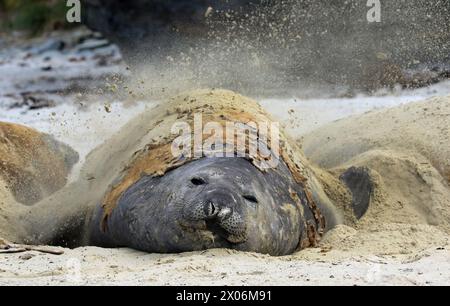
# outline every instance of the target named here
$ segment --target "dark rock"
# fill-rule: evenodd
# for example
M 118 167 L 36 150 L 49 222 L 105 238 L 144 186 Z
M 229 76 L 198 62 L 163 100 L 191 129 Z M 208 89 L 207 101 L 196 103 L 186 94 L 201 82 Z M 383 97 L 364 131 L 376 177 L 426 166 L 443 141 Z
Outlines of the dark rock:
M 33 47 L 29 48 L 29 52 L 35 55 L 39 55 L 47 52 L 56 51 L 61 51 L 65 48 L 66 44 L 64 41 L 57 39 L 49 39 L 41 44 Z
M 22 108 L 24 107 L 28 109 L 29 110 L 34 110 L 56 106 L 56 103 L 53 101 L 43 97 L 39 97 L 29 94 L 22 94 L 22 100 L 19 102 L 15 103 L 10 106 L 10 109 L 18 108 Z
M 352 207 L 355 215 L 358 219 L 362 218 L 367 211 L 368 210 L 374 187 L 373 182 L 370 176 L 370 169 L 363 167 L 351 167 L 345 172 L 340 176 L 340 180 L 345 183 L 345 184 L 352 193 Z

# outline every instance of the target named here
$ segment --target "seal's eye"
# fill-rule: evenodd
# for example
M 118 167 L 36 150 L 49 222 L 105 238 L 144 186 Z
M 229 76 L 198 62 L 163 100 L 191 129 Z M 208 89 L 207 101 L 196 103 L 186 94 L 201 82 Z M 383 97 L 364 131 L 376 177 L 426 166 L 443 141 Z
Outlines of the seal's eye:
M 191 183 L 196 186 L 198 186 L 206 184 L 206 181 L 203 179 L 199 177 L 195 177 L 191 179 Z
M 243 198 L 248 201 L 254 203 L 258 203 L 258 201 L 254 195 L 244 195 Z

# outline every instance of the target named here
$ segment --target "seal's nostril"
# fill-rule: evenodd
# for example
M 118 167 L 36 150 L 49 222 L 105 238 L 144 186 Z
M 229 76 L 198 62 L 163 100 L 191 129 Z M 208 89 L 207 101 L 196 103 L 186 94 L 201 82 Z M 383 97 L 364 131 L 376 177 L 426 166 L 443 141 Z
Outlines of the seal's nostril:
M 209 202 L 208 209 L 208 216 L 214 216 L 216 211 L 216 208 L 213 202 Z

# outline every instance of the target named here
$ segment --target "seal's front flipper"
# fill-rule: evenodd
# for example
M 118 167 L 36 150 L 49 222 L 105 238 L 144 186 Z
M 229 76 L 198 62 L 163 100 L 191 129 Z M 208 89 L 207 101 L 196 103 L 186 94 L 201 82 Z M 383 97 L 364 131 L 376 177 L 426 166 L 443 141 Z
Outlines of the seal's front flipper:
M 355 215 L 358 219 L 362 218 L 368 209 L 374 187 L 373 182 L 370 176 L 370 172 L 368 168 L 364 167 L 351 167 L 341 175 L 339 179 L 345 184 L 352 194 L 352 205 L 353 211 Z

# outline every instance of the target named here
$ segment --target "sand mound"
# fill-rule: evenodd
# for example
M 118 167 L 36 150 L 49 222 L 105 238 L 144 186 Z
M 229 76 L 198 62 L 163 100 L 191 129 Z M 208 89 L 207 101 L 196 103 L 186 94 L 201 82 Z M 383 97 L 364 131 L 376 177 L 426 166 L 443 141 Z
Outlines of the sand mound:
M 15 205 L 15 201 L 10 191 L 6 182 L 0 177 L 0 239 L 5 238 L 8 240 L 14 241 L 18 239 L 23 233 L 21 231 L 21 226 L 18 225 L 15 218 L 10 218 L 11 216 L 15 216 L 21 208 Z M 17 229 L 15 231 L 11 231 L 11 228 Z
M 374 111 L 358 117 L 352 117 L 332 123 L 306 136 L 303 145 L 308 158 L 322 167 L 328 168 L 337 177 L 350 166 L 366 167 L 370 168 L 375 187 L 370 206 L 366 215 L 359 222 L 349 218 L 346 222 L 350 227 L 340 227 L 329 233 L 322 243 L 324 247 L 353 254 L 391 255 L 398 254 L 413 254 L 418 251 L 448 243 L 450 230 L 450 194 L 448 173 L 450 169 L 450 148 L 448 144 L 450 129 L 450 97 L 442 97 L 386 110 Z M 299 256 L 306 257 L 312 255 L 307 251 Z M 330 196 L 339 201 L 336 194 Z
M 72 167 L 78 160 L 78 155 L 70 148 L 56 141 L 48 135 L 43 134 L 33 129 L 23 126 L 15 124 L 0 122 L 0 176 L 8 185 L 9 189 L 17 201 L 23 204 L 30 205 L 34 204 L 45 197 L 60 189 L 66 184 L 68 175 Z
M 305 153 L 309 159 L 326 168 L 336 167 L 348 161 L 358 155 L 373 149 L 388 149 L 400 152 L 411 152 L 418 153 L 427 158 L 430 162 L 449 183 L 450 181 L 450 147 L 448 143 L 450 136 L 450 96 L 446 97 L 437 97 L 425 101 L 413 103 L 386 110 L 368 112 L 364 115 L 352 117 L 338 121 L 317 130 L 305 137 L 303 145 Z
M 21 211 L 25 209 L 23 205 L 32 205 L 65 186 L 72 166 L 78 161 L 78 154 L 69 147 L 56 141 L 50 136 L 24 126 L 10 123 L 0 122 L 0 235 L 10 240 L 17 241 L 19 237 L 23 235 L 22 227 L 18 225 L 17 216 Z
M 425 224 L 437 226 L 442 230 L 450 233 L 450 190 L 447 183 L 427 159 L 419 154 L 380 150 L 372 150 L 354 158 L 342 166 L 352 165 L 369 167 L 372 171 L 376 186 L 371 205 L 367 213 L 358 224 L 359 227 L 389 222 L 411 224 Z
M 305 250 L 294 255 L 294 257 L 309 260 L 332 260 L 366 256 L 374 256 L 406 259 L 433 247 L 443 247 L 449 244 L 450 240 L 448 235 L 432 226 L 395 223 L 376 223 L 357 229 L 344 225 L 339 225 L 325 236 L 318 249 Z

